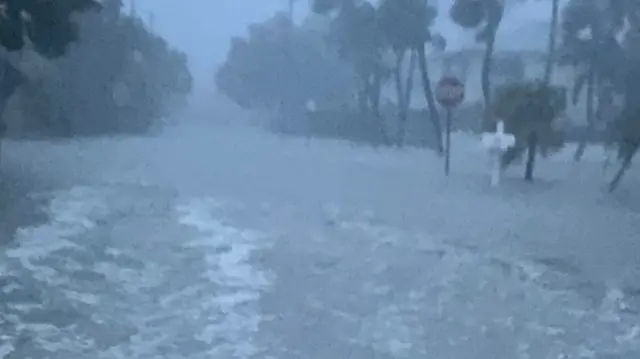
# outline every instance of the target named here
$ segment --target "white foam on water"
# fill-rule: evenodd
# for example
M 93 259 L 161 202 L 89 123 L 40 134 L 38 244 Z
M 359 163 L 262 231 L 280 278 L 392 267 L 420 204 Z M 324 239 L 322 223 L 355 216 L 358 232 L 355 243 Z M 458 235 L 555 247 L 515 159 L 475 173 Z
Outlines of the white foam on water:
M 209 267 L 202 276 L 214 284 L 215 292 L 210 294 L 208 301 L 203 301 L 202 306 L 215 312 L 221 312 L 224 317 L 208 325 L 198 334 L 198 339 L 211 344 L 210 357 L 250 358 L 261 352 L 261 348 L 256 344 L 254 339 L 263 316 L 260 312 L 258 301 L 262 292 L 270 286 L 271 281 L 265 272 L 251 263 L 252 254 L 265 245 L 265 236 L 254 230 L 233 227 L 216 218 L 215 212 L 222 207 L 222 203 L 212 200 L 194 200 L 178 208 L 181 215 L 180 222 L 198 231 L 200 238 L 184 243 L 185 248 L 196 249 L 203 252 Z
M 48 257 L 55 252 L 64 249 L 78 249 L 82 248 L 73 239 L 90 230 L 95 226 L 96 221 L 105 211 L 104 200 L 98 191 L 85 187 L 76 187 L 68 191 L 55 192 L 47 195 L 52 197 L 46 211 L 50 218 L 48 223 L 32 227 L 21 228 L 17 230 L 14 244 L 4 251 L 3 256 L 8 260 L 16 260 L 20 263 L 22 268 L 31 271 L 34 278 L 43 281 L 53 282 L 57 280 L 53 268 L 37 262 Z M 3 267 L 8 268 L 7 261 Z M 73 266 L 71 262 L 67 265 Z
M 81 266 L 71 258 L 67 258 L 55 267 L 46 261 L 62 250 L 82 251 L 82 247 L 77 240 L 95 226 L 97 221 L 105 212 L 105 203 L 100 191 L 85 187 L 75 187 L 70 190 L 40 194 L 50 202 L 45 210 L 49 217 L 49 222 L 41 225 L 19 229 L 13 242 L 0 256 L 3 266 L 3 274 L 17 278 L 15 283 L 10 283 L 1 290 L 8 296 L 26 296 L 16 303 L 14 299 L 6 303 L 3 319 L 12 326 L 11 332 L 4 335 L 0 349 L 0 359 L 14 352 L 15 341 L 27 340 L 31 345 L 35 343 L 41 348 L 47 350 L 55 350 L 64 347 L 65 338 L 73 337 L 72 328 L 59 328 L 51 324 L 22 319 L 47 308 L 48 303 L 42 302 L 39 293 L 31 293 L 27 286 L 32 286 L 38 290 L 68 285 L 70 279 L 58 271 L 69 272 Z M 63 289 L 59 294 L 64 295 L 70 303 L 82 303 L 92 305 L 97 303 L 98 297 L 90 293 L 82 293 L 71 289 L 67 290 Z M 73 346 L 66 346 L 64 350 L 70 350 Z
M 211 200 L 187 200 L 177 209 L 179 217 L 169 217 L 166 226 L 176 233 L 162 234 L 145 225 L 145 219 L 130 221 L 130 214 L 154 215 L 138 204 L 147 198 L 132 198 L 126 188 L 80 188 L 43 195 L 48 201 L 49 223 L 20 230 L 16 239 L 0 258 L 3 274 L 16 279 L 2 286 L 1 291 L 13 297 L 8 303 L 0 303 L 0 325 L 4 328 L 0 342 L 0 358 L 10 355 L 39 355 L 46 352 L 53 359 L 72 357 L 86 353 L 98 358 L 254 358 L 261 350 L 253 339 L 262 319 L 258 305 L 260 294 L 270 283 L 265 273 L 251 264 L 252 253 L 264 244 L 264 236 L 255 231 L 231 226 L 216 218 L 216 211 L 234 209 L 232 204 Z M 160 215 L 176 216 L 174 209 L 170 208 Z M 20 347 L 18 343 L 23 337 L 28 341 Z
M 76 187 L 68 191 L 53 192 L 51 201 L 47 210 L 50 217 L 49 223 L 34 227 L 22 228 L 17 231 L 15 240 L 16 246 L 7 249 L 4 254 L 7 258 L 19 260 L 23 268 L 31 271 L 35 279 L 45 281 L 56 281 L 54 270 L 47 266 L 34 263 L 37 261 L 47 257 L 53 253 L 62 249 L 72 248 L 79 249 L 78 245 L 68 238 L 76 237 L 93 228 L 95 224 L 95 218 L 105 211 L 103 200 L 98 192 L 86 187 Z
M 475 352 L 480 357 L 501 357 L 507 353 L 519 358 L 559 357 L 574 358 L 589 358 L 600 355 L 627 355 L 640 353 L 640 328 L 637 315 L 625 315 L 626 295 L 614 286 L 608 286 L 599 305 L 593 305 L 590 300 L 571 288 L 561 288 L 562 284 L 547 283 L 554 269 L 526 260 L 500 256 L 496 253 L 484 253 L 439 242 L 426 234 L 409 233 L 400 229 L 374 223 L 369 219 L 345 219 L 337 221 L 337 225 L 355 237 L 361 235 L 372 240 L 371 248 L 387 247 L 383 258 L 393 251 L 400 253 L 407 250 L 439 253 L 441 259 L 435 260 L 433 256 L 423 256 L 424 264 L 406 264 L 411 268 L 419 269 L 421 280 L 409 293 L 393 292 L 393 303 L 379 307 L 377 314 L 362 321 L 360 333 L 355 343 L 362 346 L 371 346 L 396 358 L 414 358 L 439 353 L 446 357 L 460 358 Z M 367 283 L 367 291 L 373 294 L 383 284 Z M 396 265 L 403 266 L 404 258 L 396 258 Z M 380 274 L 384 275 L 390 268 L 382 266 Z

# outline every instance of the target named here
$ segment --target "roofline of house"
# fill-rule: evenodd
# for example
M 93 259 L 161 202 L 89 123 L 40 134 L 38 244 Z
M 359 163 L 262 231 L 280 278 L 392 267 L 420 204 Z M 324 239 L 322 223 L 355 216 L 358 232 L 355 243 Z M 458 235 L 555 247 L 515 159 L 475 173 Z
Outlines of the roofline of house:
M 482 48 L 468 48 L 455 51 L 448 51 L 437 53 L 433 53 L 430 57 L 434 59 L 445 60 L 454 60 L 464 56 L 472 56 L 477 55 L 484 56 L 485 50 Z M 496 50 L 494 53 L 494 57 L 504 57 L 516 55 L 520 55 L 525 56 L 539 60 L 546 60 L 548 54 L 542 51 L 534 50 Z

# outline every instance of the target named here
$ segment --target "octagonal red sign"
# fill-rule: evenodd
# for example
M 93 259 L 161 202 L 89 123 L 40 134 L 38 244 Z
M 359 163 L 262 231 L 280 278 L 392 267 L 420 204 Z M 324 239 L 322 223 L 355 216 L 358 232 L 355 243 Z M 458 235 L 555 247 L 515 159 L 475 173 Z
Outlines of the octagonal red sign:
M 455 77 L 451 76 L 444 76 L 438 81 L 435 91 L 435 96 L 440 105 L 447 108 L 452 108 L 457 106 L 463 102 L 465 94 L 465 90 L 464 86 L 460 80 Z

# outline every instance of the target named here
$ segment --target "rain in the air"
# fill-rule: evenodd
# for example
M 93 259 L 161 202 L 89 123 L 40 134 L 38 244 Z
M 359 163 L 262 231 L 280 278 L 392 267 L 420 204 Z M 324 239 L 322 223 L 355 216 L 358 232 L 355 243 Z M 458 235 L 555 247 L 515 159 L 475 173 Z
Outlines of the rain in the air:
M 0 0 L 0 359 L 640 359 L 640 168 L 635 157 L 640 148 L 640 0 Z

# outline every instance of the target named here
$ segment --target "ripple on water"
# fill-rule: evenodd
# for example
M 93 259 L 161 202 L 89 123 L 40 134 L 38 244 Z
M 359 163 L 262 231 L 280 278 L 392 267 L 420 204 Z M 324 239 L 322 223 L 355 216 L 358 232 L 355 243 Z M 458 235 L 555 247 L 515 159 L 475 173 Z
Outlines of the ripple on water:
M 477 249 L 457 247 L 437 242 L 427 236 L 403 231 L 366 220 L 349 219 L 338 224 L 341 229 L 351 234 L 352 238 L 363 237 L 371 241 L 368 249 L 359 250 L 359 255 L 370 262 L 372 272 L 379 274 L 362 284 L 362 290 L 373 296 L 392 296 L 392 300 L 363 321 L 357 343 L 362 346 L 372 346 L 395 357 L 417 358 L 437 353 L 443 357 L 459 358 L 468 357 L 503 357 L 507 355 L 518 358 L 597 358 L 608 355 L 623 358 L 640 357 L 640 318 L 628 310 L 632 298 L 616 288 L 588 281 L 577 268 L 557 258 L 521 260 L 484 253 Z M 375 252 L 381 244 L 387 250 Z M 388 263 L 382 270 L 378 268 L 382 262 Z M 406 286 L 401 283 L 408 281 L 412 284 Z
M 263 318 L 258 302 L 263 292 L 273 286 L 273 275 L 256 266 L 251 256 L 271 241 L 264 233 L 237 225 L 238 221 L 228 218 L 229 204 L 208 199 L 183 200 L 177 208 L 161 193 L 109 188 L 79 188 L 51 194 L 50 223 L 20 231 L 14 245 L 1 255 L 0 300 L 0 356 L 57 358 L 243 358 L 260 357 L 263 349 L 257 343 L 257 332 Z M 602 357 L 637 358 L 640 352 L 638 318 L 628 297 L 634 290 L 620 290 L 583 280 L 578 269 L 556 259 L 518 260 L 436 242 L 422 234 L 402 231 L 369 218 L 360 221 L 337 216 L 329 225 L 305 229 L 312 238 L 325 237 L 313 245 L 326 247 L 319 261 L 299 264 L 327 282 L 296 282 L 291 288 L 312 304 L 319 318 L 348 321 L 357 332 L 351 344 L 383 351 L 395 358 L 451 357 L 508 358 L 598 358 Z M 160 216 L 163 220 L 145 229 L 160 228 L 167 237 L 111 238 L 113 227 L 140 225 L 147 216 Z M 333 286 L 346 291 L 332 294 L 326 286 Z M 237 206 L 232 211 L 248 211 Z M 283 297 L 291 293 L 271 293 Z
M 267 273 L 252 265 L 252 253 L 267 244 L 266 237 L 261 232 L 234 227 L 222 220 L 216 213 L 224 209 L 225 205 L 217 201 L 200 199 L 192 201 L 179 207 L 180 223 L 197 230 L 198 234 L 197 238 L 184 244 L 186 250 L 204 252 L 208 270 L 200 275 L 208 282 L 212 283 L 218 290 L 215 296 L 211 296 L 209 300 L 200 302 L 202 310 L 225 313 L 216 323 L 208 323 L 198 335 L 201 340 L 212 344 L 211 355 L 241 358 L 249 358 L 258 354 L 264 349 L 259 347 L 255 340 L 262 318 L 258 303 L 261 293 L 272 283 Z
M 0 258 L 3 267 L 0 288 L 3 299 L 0 303 L 0 356 L 67 358 L 207 358 L 218 356 L 248 358 L 259 350 L 251 339 L 259 324 L 260 314 L 255 304 L 262 290 L 269 282 L 264 274 L 251 266 L 250 257 L 262 235 L 255 231 L 236 228 L 217 219 L 214 201 L 187 201 L 179 207 L 163 205 L 165 194 L 125 187 L 80 188 L 48 194 L 50 223 L 21 230 L 16 241 Z M 141 225 L 159 220 L 153 216 L 164 218 L 158 227 Z M 127 238 L 113 238 L 116 228 L 118 235 L 133 235 Z

